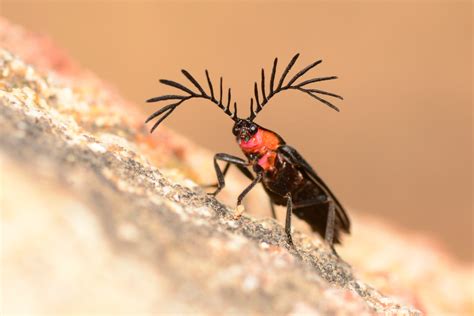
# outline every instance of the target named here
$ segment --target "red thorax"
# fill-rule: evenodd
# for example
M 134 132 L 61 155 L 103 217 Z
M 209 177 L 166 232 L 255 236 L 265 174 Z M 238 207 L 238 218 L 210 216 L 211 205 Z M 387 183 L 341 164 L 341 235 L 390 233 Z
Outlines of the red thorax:
M 257 156 L 257 163 L 266 171 L 271 171 L 274 169 L 274 165 L 276 156 L 276 151 L 280 143 L 280 138 L 274 133 L 268 130 L 262 129 L 264 128 L 259 128 L 257 132 L 248 140 L 242 139 L 239 138 L 238 143 L 245 155 L 249 155 L 253 154 Z

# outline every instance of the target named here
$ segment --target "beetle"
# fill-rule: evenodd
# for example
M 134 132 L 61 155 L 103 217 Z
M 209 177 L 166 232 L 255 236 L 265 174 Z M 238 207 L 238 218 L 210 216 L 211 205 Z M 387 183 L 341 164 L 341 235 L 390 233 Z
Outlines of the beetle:
M 340 95 L 307 86 L 313 83 L 337 79 L 337 76 L 331 76 L 312 78 L 297 83 L 308 71 L 320 64 L 322 60 L 315 61 L 298 72 L 285 84 L 285 80 L 300 54 L 296 54 L 290 61 L 282 73 L 278 83 L 275 80 L 277 70 L 278 58 L 274 59 L 270 80 L 266 84 L 265 71 L 262 67 L 260 87 L 254 82 L 254 96 L 250 98 L 250 116 L 246 118 L 239 118 L 237 112 L 237 103 L 233 102 L 233 112 L 230 108 L 232 100 L 231 88 L 227 89 L 227 104 L 224 106 L 223 78 L 220 79 L 218 100 L 208 71 L 204 70 L 209 88 L 209 94 L 189 72 L 183 69 L 182 72 L 198 91 L 194 91 L 178 82 L 164 79 L 159 81 L 163 84 L 175 88 L 185 93 L 180 95 L 170 94 L 151 98 L 146 102 L 174 101 L 150 115 L 146 122 L 159 118 L 152 127 L 150 133 L 179 106 L 188 100 L 200 98 L 210 100 L 234 120 L 232 131 L 246 159 L 219 152 L 214 157 L 214 166 L 217 178 L 216 190 L 210 194 L 216 196 L 225 186 L 225 176 L 231 164 L 236 166 L 251 182 L 237 198 L 237 218 L 243 211 L 242 200 L 258 183 L 262 184 L 271 201 L 272 215 L 276 218 L 273 204 L 286 206 L 285 230 L 289 244 L 294 246 L 291 233 L 291 219 L 292 213 L 309 224 L 312 229 L 323 237 L 336 255 L 334 244 L 341 243 L 341 233 L 350 233 L 350 220 L 345 210 L 337 198 L 304 158 L 292 147 L 286 144 L 280 135 L 253 122 L 257 115 L 276 94 L 286 90 L 296 90 L 308 95 L 339 112 L 339 108 L 320 96 L 323 95 L 343 100 Z M 219 165 L 219 160 L 226 163 L 223 171 Z

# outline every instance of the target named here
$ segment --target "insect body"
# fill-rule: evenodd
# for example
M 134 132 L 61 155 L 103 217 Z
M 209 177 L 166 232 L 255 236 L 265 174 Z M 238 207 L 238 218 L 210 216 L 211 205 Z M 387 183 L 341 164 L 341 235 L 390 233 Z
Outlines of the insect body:
M 214 103 L 235 121 L 232 131 L 247 160 L 223 153 L 216 154 L 214 158 L 214 165 L 218 181 L 216 185 L 217 189 L 212 194 L 216 196 L 225 185 L 224 177 L 231 164 L 235 166 L 253 182 L 240 194 L 237 200 L 237 211 L 243 199 L 252 189 L 256 184 L 261 183 L 269 196 L 272 203 L 272 211 L 274 218 L 273 204 L 286 206 L 287 210 L 286 214 L 285 229 L 289 243 L 293 244 L 291 234 L 291 217 L 292 213 L 307 222 L 313 230 L 323 236 L 330 246 L 341 241 L 341 233 L 349 233 L 350 227 L 350 221 L 343 207 L 328 187 L 295 149 L 287 145 L 283 139 L 276 133 L 253 122 L 257 115 L 274 95 L 282 91 L 291 89 L 303 92 L 318 100 L 339 112 L 339 109 L 320 95 L 325 95 L 341 99 L 338 95 L 318 89 L 306 88 L 309 84 L 321 81 L 336 79 L 335 76 L 315 78 L 296 83 L 304 74 L 321 62 L 317 61 L 304 68 L 295 75 L 284 85 L 285 79 L 300 54 L 296 54 L 282 73 L 280 79 L 277 84 L 275 80 L 278 58 L 274 61 L 272 71 L 268 85 L 268 95 L 266 91 L 265 72 L 262 68 L 260 91 L 256 82 L 254 86 L 254 96 L 250 100 L 250 116 L 244 119 L 237 117 L 237 105 L 234 101 L 234 111 L 230 111 L 231 97 L 231 88 L 227 93 L 227 106 L 223 105 L 223 82 L 221 77 L 219 89 L 219 101 L 216 97 L 208 71 L 205 71 L 210 93 L 206 93 L 200 84 L 186 71 L 182 69 L 183 73 L 199 92 L 195 92 L 179 83 L 168 80 L 160 80 L 160 82 L 183 91 L 187 95 L 166 95 L 150 99 L 148 102 L 171 100 L 176 101 L 164 107 L 152 114 L 147 121 L 160 117 L 153 127 L 152 131 L 181 104 L 187 100 L 194 98 L 202 98 L 207 99 Z M 226 162 L 224 169 L 219 166 L 218 161 Z

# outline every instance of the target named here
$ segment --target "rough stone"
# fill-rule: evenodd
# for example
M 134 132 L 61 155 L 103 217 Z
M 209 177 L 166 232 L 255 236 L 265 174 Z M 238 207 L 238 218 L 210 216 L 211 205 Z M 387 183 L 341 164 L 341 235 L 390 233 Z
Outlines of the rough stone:
M 0 19 L 0 46 L 10 50 L 0 49 L 0 160 L 2 168 L 2 257 L 2 313 L 60 313 L 141 313 L 146 314 L 169 313 L 280 315 L 369 315 L 378 313 L 419 316 L 420 310 L 439 311 L 444 309 L 420 295 L 408 296 L 406 291 L 394 291 L 395 296 L 385 296 L 361 277 L 377 280 L 367 271 L 361 270 L 364 253 L 357 250 L 357 245 L 349 245 L 353 251 L 342 249 L 341 255 L 346 261 L 337 258 L 317 236 L 294 230 L 295 250 L 288 245 L 281 225 L 270 218 L 259 219 L 247 212 L 236 221 L 232 209 L 210 196 L 196 184 L 202 173 L 212 173 L 202 162 L 210 157 L 208 152 L 161 126 L 155 136 L 150 136 L 144 128 L 142 113 L 130 109 L 129 103 L 91 74 L 84 75 L 80 68 L 63 73 L 46 61 L 34 66 L 11 52 L 17 47 L 22 55 L 20 40 L 27 32 Z M 457 308 L 472 308 L 472 287 L 466 285 Z M 378 283 L 389 292 L 401 287 L 392 287 L 386 281 Z M 3 28 L 15 30 L 17 39 L 6 36 Z M 459 272 L 458 278 L 468 276 L 472 282 L 472 272 Z M 411 261 L 410 255 L 399 253 L 401 260 Z M 385 272 L 396 276 L 398 268 Z M 36 56 L 40 60 L 49 58 L 46 54 Z M 377 224 L 372 224 L 372 233 L 377 233 Z M 400 238 L 398 251 L 406 244 Z M 453 310 L 451 306 L 445 306 L 444 311 Z M 399 238 L 394 232 L 388 238 Z M 357 268 L 350 266 L 354 258 Z

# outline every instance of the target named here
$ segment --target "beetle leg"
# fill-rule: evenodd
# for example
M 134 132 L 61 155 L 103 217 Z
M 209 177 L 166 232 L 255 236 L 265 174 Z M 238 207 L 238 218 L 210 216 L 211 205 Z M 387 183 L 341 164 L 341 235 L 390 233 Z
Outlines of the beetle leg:
M 214 164 L 216 171 L 217 176 L 219 181 L 219 172 L 221 173 L 223 178 L 224 178 L 228 171 L 232 162 L 238 169 L 244 175 L 249 179 L 253 181 L 255 178 L 254 176 L 247 168 L 248 163 L 241 164 L 233 161 L 229 161 L 225 160 L 227 158 L 222 158 L 222 156 L 218 157 L 216 156 L 220 155 L 224 155 L 239 159 L 244 162 L 244 160 L 237 157 L 232 156 L 224 154 L 217 154 L 214 158 Z M 214 196 L 220 192 L 225 185 L 225 181 L 222 181 L 219 189 L 219 182 L 213 184 L 203 185 L 204 188 L 210 188 L 212 187 L 217 188 L 215 192 L 207 193 Z M 227 161 L 223 171 L 221 171 L 219 166 L 216 167 L 216 160 L 220 160 Z M 269 199 L 271 209 L 272 217 L 275 219 L 277 219 L 275 210 L 274 205 L 271 199 Z
M 273 219 L 277 220 L 277 218 L 274 205 L 271 199 L 269 199 L 271 209 L 272 217 Z
M 202 187 L 207 188 L 217 188 L 218 186 L 218 182 L 211 184 L 202 185 Z M 231 163 L 227 162 L 222 173 L 223 173 L 224 178 L 230 166 L 230 164 Z
M 329 245 L 336 256 L 338 255 L 334 248 L 334 236 L 335 224 L 336 212 L 335 208 L 336 206 L 333 200 L 324 195 L 320 195 L 316 198 L 298 202 L 293 205 L 294 209 L 328 203 L 328 213 L 325 232 L 325 237 L 324 235 L 325 240 Z
M 285 230 L 289 244 L 294 247 L 291 234 L 291 217 L 293 208 L 293 204 L 292 200 L 291 195 L 289 192 L 286 196 L 287 202 L 287 210 L 285 224 Z
M 320 195 L 316 198 L 297 202 L 294 206 L 294 209 L 312 206 L 323 204 L 327 204 L 329 205 L 328 209 L 328 213 L 326 225 L 325 236 L 324 236 L 327 243 L 332 247 L 333 243 L 334 236 L 335 220 L 335 203 L 331 199 L 324 195 Z
M 237 203 L 237 208 L 236 206 L 237 211 L 236 218 L 240 217 L 244 210 L 242 206 L 241 206 L 243 198 L 252 190 L 254 186 L 260 182 L 262 178 L 262 174 L 260 173 L 259 172 L 254 180 L 253 178 L 253 180 L 249 186 L 245 188 L 243 192 L 238 196 Z
M 326 242 L 330 245 L 333 251 L 334 253 L 335 251 L 333 245 L 334 234 L 335 222 L 336 213 L 335 212 L 335 205 L 334 201 L 330 200 L 329 201 L 329 206 L 327 220 L 325 234 L 325 238 Z
M 225 181 L 224 176 L 227 171 L 226 172 L 227 165 L 224 169 L 224 173 L 220 168 L 218 162 L 218 160 L 224 161 L 228 163 L 229 164 L 231 163 L 235 165 L 240 167 L 244 167 L 248 166 L 248 162 L 238 157 L 223 153 L 219 153 L 214 156 L 214 167 L 216 172 L 218 183 L 217 182 L 217 187 L 215 191 L 208 194 L 215 196 L 225 187 Z M 250 171 L 249 170 L 245 168 L 250 175 L 251 175 Z M 246 174 L 245 171 L 244 174 Z
M 247 169 L 247 167 L 237 164 L 235 164 L 235 165 L 241 173 L 247 177 L 248 179 L 253 180 L 254 178 L 253 174 Z M 231 164 L 230 162 L 227 162 L 222 173 L 223 173 L 224 176 L 224 178 L 227 173 Z M 218 182 L 217 182 L 213 184 L 202 185 L 202 187 L 207 188 L 217 188 L 218 186 Z
M 293 204 L 293 207 L 294 209 L 301 208 L 318 205 L 320 204 L 324 204 L 329 202 L 328 198 L 324 195 L 319 195 L 319 196 L 313 199 L 303 200 L 305 201 L 299 201 Z
M 241 172 L 241 173 L 245 175 L 248 179 L 252 180 L 254 179 L 254 175 L 246 168 L 248 167 L 241 165 L 237 164 L 235 165 Z M 248 163 L 247 164 L 248 166 Z

